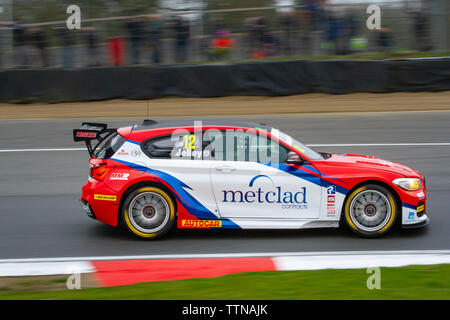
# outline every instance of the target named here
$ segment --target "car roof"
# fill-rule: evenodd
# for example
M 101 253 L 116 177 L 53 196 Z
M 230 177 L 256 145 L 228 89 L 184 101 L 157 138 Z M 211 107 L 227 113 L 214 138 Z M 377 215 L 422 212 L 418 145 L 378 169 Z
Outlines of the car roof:
M 154 129 L 173 128 L 194 127 L 196 121 L 201 121 L 202 126 L 234 127 L 257 128 L 268 130 L 272 127 L 260 123 L 247 121 L 224 120 L 210 119 L 191 119 L 189 120 L 167 121 L 163 121 L 159 122 L 152 120 L 144 120 L 143 124 L 133 126 L 133 132 L 136 131 Z

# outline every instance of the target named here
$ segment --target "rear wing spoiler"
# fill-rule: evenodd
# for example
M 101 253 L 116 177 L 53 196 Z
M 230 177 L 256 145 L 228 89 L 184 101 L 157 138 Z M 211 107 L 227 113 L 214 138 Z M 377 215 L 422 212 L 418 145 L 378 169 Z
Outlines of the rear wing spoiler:
M 118 130 L 114 128 L 107 129 L 107 124 L 95 123 L 91 123 L 83 122 L 81 128 L 77 129 L 73 129 L 73 138 L 75 142 L 84 141 L 88 150 L 90 157 L 94 156 L 95 151 L 102 142 Z M 92 144 L 92 141 L 95 141 L 94 147 Z

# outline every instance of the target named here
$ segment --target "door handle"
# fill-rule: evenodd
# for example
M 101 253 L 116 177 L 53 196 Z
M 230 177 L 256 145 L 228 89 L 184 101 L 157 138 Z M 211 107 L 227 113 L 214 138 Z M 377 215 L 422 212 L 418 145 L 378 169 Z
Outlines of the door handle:
M 219 166 L 214 168 L 218 171 L 225 172 L 231 172 L 235 170 L 236 170 L 236 168 L 229 166 Z

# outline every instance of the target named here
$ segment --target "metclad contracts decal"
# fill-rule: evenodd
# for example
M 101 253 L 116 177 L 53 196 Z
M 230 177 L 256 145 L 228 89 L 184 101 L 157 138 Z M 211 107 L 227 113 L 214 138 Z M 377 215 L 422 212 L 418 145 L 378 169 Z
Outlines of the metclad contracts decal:
M 280 186 L 275 186 L 271 178 L 265 175 L 257 175 L 250 180 L 249 187 L 253 189 L 244 191 L 238 190 L 222 190 L 223 197 L 222 202 L 233 203 L 257 203 L 280 204 L 282 209 L 307 209 L 307 191 L 306 187 L 299 187 L 297 191 L 286 191 Z M 255 181 L 261 178 L 268 178 L 272 183 L 272 187 L 270 188 L 253 187 Z

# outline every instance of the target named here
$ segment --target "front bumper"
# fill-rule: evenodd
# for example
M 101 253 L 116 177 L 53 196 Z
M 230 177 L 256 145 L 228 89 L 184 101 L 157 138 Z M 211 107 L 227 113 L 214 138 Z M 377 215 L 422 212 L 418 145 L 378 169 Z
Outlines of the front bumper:
M 419 228 L 424 227 L 430 223 L 430 220 L 428 216 L 424 215 L 425 219 L 422 220 L 422 221 L 412 224 L 406 224 L 402 225 L 402 228 L 406 228 L 404 229 L 411 228 Z
M 425 186 L 421 190 L 415 191 L 404 191 L 400 194 L 402 202 L 402 228 L 417 228 L 425 226 L 429 224 L 430 220 L 427 214 L 427 200 Z

